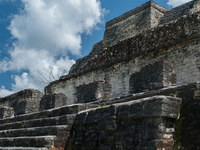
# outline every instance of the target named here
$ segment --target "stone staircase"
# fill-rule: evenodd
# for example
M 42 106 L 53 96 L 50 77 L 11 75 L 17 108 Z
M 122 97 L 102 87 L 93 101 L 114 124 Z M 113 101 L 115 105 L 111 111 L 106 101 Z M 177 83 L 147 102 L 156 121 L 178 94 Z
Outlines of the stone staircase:
M 85 109 L 85 104 L 76 104 L 74 105 L 70 105 L 62 107 L 46 110 L 41 112 L 21 115 L 9 118 L 0 119 L 0 150 L 13 150 L 18 149 L 23 150 L 64 150 L 66 142 L 70 136 L 70 132 L 75 119 L 78 112 Z

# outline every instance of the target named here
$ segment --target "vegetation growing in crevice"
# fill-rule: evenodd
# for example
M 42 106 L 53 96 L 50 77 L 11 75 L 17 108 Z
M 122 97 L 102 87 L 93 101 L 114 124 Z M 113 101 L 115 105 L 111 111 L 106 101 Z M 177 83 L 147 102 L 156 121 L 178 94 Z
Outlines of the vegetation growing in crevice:
M 181 135 L 182 125 L 185 118 L 184 116 L 185 110 L 183 106 L 183 104 L 180 109 L 180 118 L 176 121 L 175 130 L 175 141 L 174 150 L 179 150 L 181 146 L 181 140 L 182 136 Z

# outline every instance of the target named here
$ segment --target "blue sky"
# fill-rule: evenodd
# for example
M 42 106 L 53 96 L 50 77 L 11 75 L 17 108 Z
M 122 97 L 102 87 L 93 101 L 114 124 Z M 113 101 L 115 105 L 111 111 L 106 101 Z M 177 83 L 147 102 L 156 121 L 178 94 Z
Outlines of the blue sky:
M 56 80 L 60 76 L 59 68 L 65 68 L 65 71 L 68 71 L 75 60 L 88 54 L 95 43 L 101 41 L 103 38 L 105 23 L 110 20 L 148 1 L 149 0 L 0 0 L 0 79 L 0 97 L 2 97 L 27 88 L 36 88 L 42 91 L 48 82 L 44 83 L 44 78 L 48 79 L 48 75 L 47 71 L 51 71 Z M 187 2 L 191 0 L 154 0 L 159 4 L 169 9 Z

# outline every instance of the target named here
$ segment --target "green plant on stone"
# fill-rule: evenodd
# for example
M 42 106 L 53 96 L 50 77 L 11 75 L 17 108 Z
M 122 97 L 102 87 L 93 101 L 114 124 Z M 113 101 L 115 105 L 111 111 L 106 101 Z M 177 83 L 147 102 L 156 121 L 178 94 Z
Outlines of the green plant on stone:
M 86 149 L 82 147 L 81 150 L 85 150 Z
M 98 107 L 103 107 L 107 105 L 105 105 L 98 105 Z
M 74 140 L 72 137 L 69 141 L 69 147 L 68 145 L 67 150 L 74 150 L 72 148 L 72 144 Z
M 183 121 L 185 118 L 184 116 L 183 118 L 183 115 L 185 111 L 183 107 L 184 106 L 181 106 L 180 111 L 180 118 L 176 121 L 175 130 L 175 141 L 174 150 L 178 150 L 181 148 L 179 148 L 181 145 L 181 133 Z
M 103 107 L 107 105 L 107 102 L 111 101 L 107 98 L 108 99 L 105 99 L 103 104 L 99 104 L 98 107 Z M 100 102 L 99 101 L 99 103 L 100 103 Z

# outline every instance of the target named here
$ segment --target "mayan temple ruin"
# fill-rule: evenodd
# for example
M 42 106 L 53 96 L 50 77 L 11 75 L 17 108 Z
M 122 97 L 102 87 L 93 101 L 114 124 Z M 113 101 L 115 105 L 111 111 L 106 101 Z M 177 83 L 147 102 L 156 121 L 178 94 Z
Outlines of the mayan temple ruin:
M 200 149 L 200 0 L 194 0 L 169 10 L 151 0 L 146 3 L 106 23 L 105 31 L 103 40 L 95 44 L 88 55 L 77 60 L 70 70 L 68 75 L 60 77 L 60 79 L 51 83 L 45 87 L 44 93 L 34 89 L 27 89 L 0 99 L 0 150 L 193 150 Z

